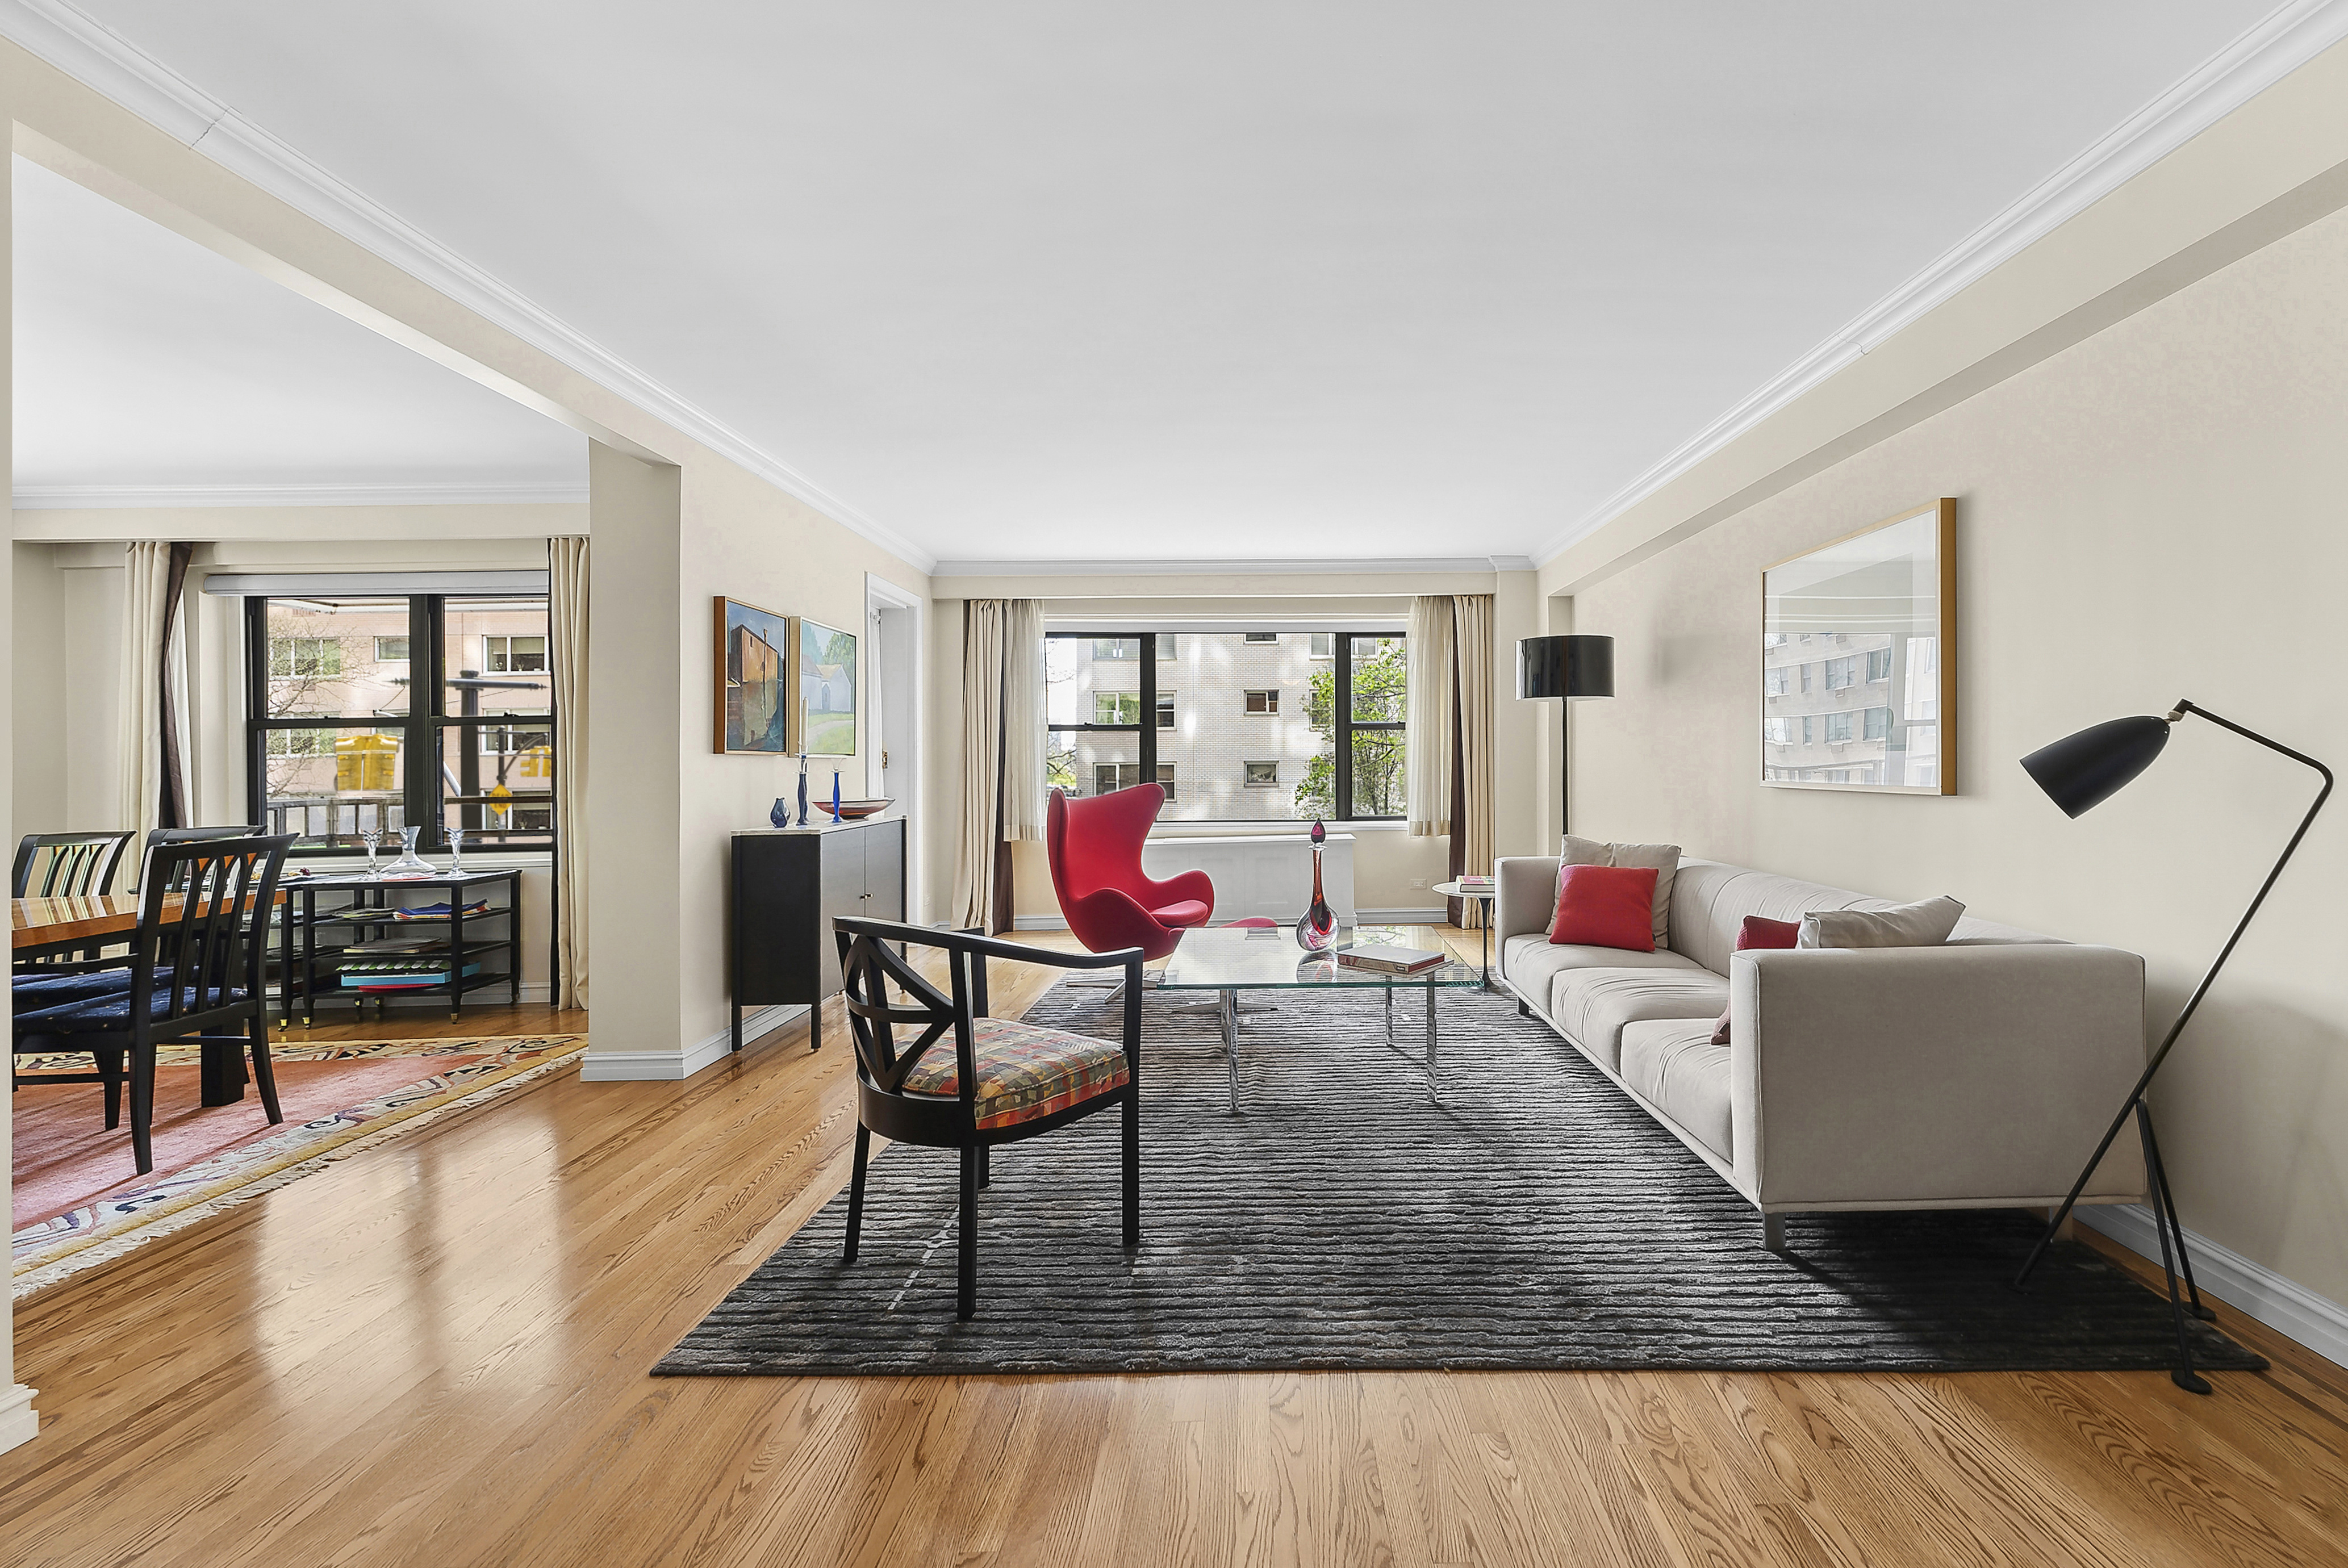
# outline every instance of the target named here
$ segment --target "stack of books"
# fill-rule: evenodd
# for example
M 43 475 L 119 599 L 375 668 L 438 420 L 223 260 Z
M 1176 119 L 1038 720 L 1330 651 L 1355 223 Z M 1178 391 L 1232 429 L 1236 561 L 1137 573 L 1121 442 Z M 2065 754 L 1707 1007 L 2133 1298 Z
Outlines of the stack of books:
M 1445 953 L 1395 946 L 1372 945 L 1343 949 L 1336 955 L 1338 964 L 1343 966 L 1386 974 L 1406 975 L 1416 974 L 1446 963 L 1447 956 Z
M 450 903 L 442 902 L 419 905 L 395 908 L 391 913 L 395 921 L 434 920 L 448 919 L 453 912 Z M 490 906 L 485 899 L 463 906 L 462 913 L 468 918 L 487 914 Z
M 1488 875 L 1462 875 L 1456 879 L 1456 884 L 1463 894 L 1493 892 L 1496 889 L 1496 879 Z
M 450 964 L 446 954 L 421 954 L 406 957 L 345 959 L 338 965 L 341 986 L 368 992 L 415 989 L 447 985 L 451 981 Z M 479 963 L 467 963 L 457 966 L 456 976 L 464 978 L 479 973 Z

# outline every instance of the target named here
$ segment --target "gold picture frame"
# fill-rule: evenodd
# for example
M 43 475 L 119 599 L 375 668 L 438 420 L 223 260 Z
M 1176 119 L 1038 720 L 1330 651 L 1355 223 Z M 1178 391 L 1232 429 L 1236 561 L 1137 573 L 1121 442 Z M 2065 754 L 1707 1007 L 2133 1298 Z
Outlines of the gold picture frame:
M 1761 783 L 1772 788 L 1932 795 L 1956 794 L 1956 500 L 1941 497 L 1762 569 Z

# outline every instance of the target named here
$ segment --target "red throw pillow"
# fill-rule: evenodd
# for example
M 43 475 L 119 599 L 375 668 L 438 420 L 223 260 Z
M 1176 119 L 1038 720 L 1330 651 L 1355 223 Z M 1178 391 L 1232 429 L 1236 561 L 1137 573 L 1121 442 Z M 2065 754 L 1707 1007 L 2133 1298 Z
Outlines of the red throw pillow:
M 1549 940 L 1553 944 L 1597 946 L 1641 952 L 1653 952 L 1653 902 L 1658 872 L 1653 867 L 1619 867 L 1571 864 L 1560 869 L 1558 903 Z
M 1753 949 L 1792 949 L 1797 945 L 1800 928 L 1798 923 L 1773 920 L 1757 916 L 1746 916 L 1742 922 L 1735 945 L 1736 952 Z M 1730 1014 L 1725 1009 L 1711 1037 L 1711 1044 L 1725 1045 L 1731 1042 Z

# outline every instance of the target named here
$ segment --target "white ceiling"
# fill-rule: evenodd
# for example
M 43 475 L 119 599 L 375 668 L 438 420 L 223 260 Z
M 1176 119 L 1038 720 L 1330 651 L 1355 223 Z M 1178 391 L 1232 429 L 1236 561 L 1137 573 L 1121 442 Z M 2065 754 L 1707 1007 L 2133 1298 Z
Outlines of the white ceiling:
M 717 0 L 662 7 L 601 0 L 329 6 L 287 0 L 81 0 L 129 42 L 872 521 L 948 559 L 1097 557 L 1215 560 L 1534 552 L 1589 520 L 1609 497 L 2244 32 L 2273 0 L 1976 0 L 1962 5 L 1691 3 L 1407 5 L 1384 0 L 1136 8 L 1066 3 L 921 8 Z
M 585 493 L 582 437 L 21 157 L 15 160 L 15 488 L 22 505 L 168 504 L 176 500 L 551 499 Z

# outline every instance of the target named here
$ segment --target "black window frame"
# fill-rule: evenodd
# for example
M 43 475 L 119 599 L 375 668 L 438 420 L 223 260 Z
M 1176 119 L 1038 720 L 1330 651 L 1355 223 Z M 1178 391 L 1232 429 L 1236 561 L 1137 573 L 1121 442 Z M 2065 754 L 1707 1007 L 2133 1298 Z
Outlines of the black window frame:
M 1397 631 L 1339 631 L 1323 634 L 1333 637 L 1333 700 L 1334 812 L 1327 820 L 1342 822 L 1402 821 L 1407 811 L 1383 815 L 1355 815 L 1353 799 L 1354 736 L 1356 731 L 1403 731 L 1406 721 L 1356 720 L 1353 709 L 1353 644 L 1356 638 L 1372 642 L 1406 640 L 1406 634 Z M 1156 779 L 1159 771 L 1158 738 L 1161 731 L 1155 720 L 1159 687 L 1156 646 L 1159 633 L 1107 633 L 1071 628 L 1046 631 L 1047 639 L 1090 640 L 1139 638 L 1135 660 L 1139 676 L 1138 715 L 1142 721 L 1133 724 L 1060 723 L 1046 721 L 1046 734 L 1105 733 L 1136 735 L 1138 745 L 1137 778 Z M 1220 818 L 1189 820 L 1252 822 L 1262 819 Z M 1097 662 L 1126 665 L 1124 658 L 1104 659 L 1094 654 Z
M 445 852 L 441 785 L 443 732 L 460 731 L 458 796 L 479 796 L 480 737 L 491 728 L 545 730 L 551 753 L 557 727 L 551 671 L 547 673 L 547 704 L 542 713 L 448 714 L 446 614 L 450 598 L 462 604 L 484 594 L 367 594 L 367 598 L 407 599 L 408 611 L 409 712 L 397 717 L 267 716 L 270 639 L 266 595 L 245 596 L 246 792 L 250 822 L 266 822 L 268 737 L 285 730 L 372 731 L 400 734 L 403 757 L 430 758 L 430 767 L 403 769 L 401 804 L 403 822 L 422 827 L 418 849 Z M 551 789 L 547 797 L 548 826 L 544 833 L 479 840 L 486 805 L 479 799 L 460 799 L 458 809 L 471 852 L 531 855 L 554 853 L 561 831 L 559 795 Z M 296 845 L 299 855 L 354 858 L 365 855 L 364 845 L 321 842 Z M 501 601 L 547 601 L 546 593 L 502 593 L 486 596 Z

